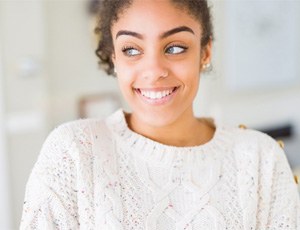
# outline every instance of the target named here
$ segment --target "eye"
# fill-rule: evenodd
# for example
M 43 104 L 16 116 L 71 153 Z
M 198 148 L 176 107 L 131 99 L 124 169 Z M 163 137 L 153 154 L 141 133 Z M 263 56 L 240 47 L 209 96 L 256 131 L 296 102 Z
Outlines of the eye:
M 130 57 L 140 55 L 141 53 L 139 50 L 133 47 L 126 47 L 122 48 L 122 50 L 123 54 Z
M 185 52 L 188 48 L 184 46 L 180 45 L 172 45 L 168 47 L 167 48 L 165 52 L 168 54 L 180 54 Z

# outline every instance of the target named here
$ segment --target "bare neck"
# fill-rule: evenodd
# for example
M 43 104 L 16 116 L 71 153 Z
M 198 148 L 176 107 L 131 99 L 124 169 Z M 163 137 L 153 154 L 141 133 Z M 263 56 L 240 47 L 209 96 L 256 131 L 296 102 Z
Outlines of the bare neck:
M 127 114 L 126 118 L 129 128 L 138 133 L 148 138 L 166 145 L 182 147 L 190 146 L 194 146 L 201 145 L 206 143 L 212 139 L 215 131 L 215 126 L 203 119 L 198 119 L 192 113 L 183 118 L 179 119 L 175 122 L 167 125 L 158 127 L 156 126 L 152 126 L 140 120 L 132 114 Z

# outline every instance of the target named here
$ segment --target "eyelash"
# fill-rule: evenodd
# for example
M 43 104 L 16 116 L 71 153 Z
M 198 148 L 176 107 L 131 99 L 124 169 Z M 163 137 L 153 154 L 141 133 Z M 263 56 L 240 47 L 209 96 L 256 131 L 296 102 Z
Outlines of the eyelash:
M 176 54 L 180 54 L 185 53 L 188 48 L 187 46 L 179 44 L 173 44 L 169 46 L 165 49 L 165 53 L 168 49 L 176 47 L 183 49 L 183 51 L 179 53 Z M 176 55 L 175 53 L 174 55 Z
M 121 50 L 123 54 L 130 57 L 134 56 L 136 55 L 129 55 L 126 53 L 130 50 L 136 50 L 140 52 L 138 49 L 132 46 L 126 46 L 121 49 Z
M 176 55 L 180 54 L 185 53 L 188 48 L 188 47 L 183 45 L 177 44 L 173 44 L 171 45 L 167 47 L 166 46 L 165 52 L 170 55 Z M 130 50 L 136 50 L 141 53 L 143 53 L 136 48 L 132 46 L 126 46 L 121 49 L 121 50 L 124 55 L 129 57 L 133 57 L 137 55 L 138 55 L 140 54 L 132 55 L 131 55 L 127 53 Z M 171 53 L 167 53 L 168 50 L 172 48 L 176 48 L 177 47 L 183 49 L 183 51 L 178 53 L 173 54 Z

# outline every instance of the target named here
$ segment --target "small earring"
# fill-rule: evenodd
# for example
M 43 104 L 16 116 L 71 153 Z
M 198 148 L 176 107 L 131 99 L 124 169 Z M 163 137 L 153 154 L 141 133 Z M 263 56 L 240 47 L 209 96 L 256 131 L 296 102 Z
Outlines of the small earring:
M 114 68 L 114 74 L 117 74 L 116 68 Z
M 202 67 L 204 71 L 207 71 L 211 66 L 211 64 L 210 63 L 206 63 L 205 65 L 204 63 Z

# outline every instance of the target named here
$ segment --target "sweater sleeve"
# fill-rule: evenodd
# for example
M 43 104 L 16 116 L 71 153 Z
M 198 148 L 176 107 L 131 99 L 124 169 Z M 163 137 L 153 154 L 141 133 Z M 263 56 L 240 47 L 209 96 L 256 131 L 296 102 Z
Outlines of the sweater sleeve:
M 290 167 L 284 152 L 277 143 L 275 143 L 273 152 L 275 158 L 273 176 L 272 189 L 270 203 L 270 209 L 267 227 L 267 229 L 285 230 L 289 229 L 293 230 L 300 229 L 300 206 L 299 195 L 295 181 Z
M 38 159 L 30 175 L 26 188 L 25 197 L 21 222 L 20 229 L 78 229 L 79 226 L 76 214 L 77 213 L 76 196 L 76 185 L 75 181 L 76 175 L 75 164 L 69 152 L 72 146 L 72 132 L 65 125 L 56 129 L 49 135 L 44 144 Z

